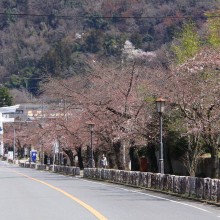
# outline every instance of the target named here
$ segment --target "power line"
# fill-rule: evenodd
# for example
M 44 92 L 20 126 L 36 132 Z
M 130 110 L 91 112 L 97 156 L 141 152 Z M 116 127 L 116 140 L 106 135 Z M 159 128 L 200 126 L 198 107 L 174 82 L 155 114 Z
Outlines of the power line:
M 0 16 L 1 15 L 9 16 L 7 15 L 22 17 L 44 17 L 53 16 L 56 18 L 70 19 L 79 18 L 93 18 L 112 19 L 151 19 L 167 19 L 165 18 L 174 19 L 187 19 L 204 18 L 202 19 L 209 18 L 219 18 L 220 16 L 220 15 L 213 15 L 207 16 L 203 15 L 195 16 L 157 16 L 94 16 L 76 15 L 64 15 L 46 14 L 41 14 L 23 13 L 11 13 L 7 14 L 3 12 L 0 12 Z
M 21 78 L 22 79 L 48 79 L 45 77 L 32 77 L 34 78 L 30 77 L 24 77 L 17 75 L 15 75 Z M 10 79 L 14 77 L 12 76 L 8 76 L 3 78 L 10 78 Z

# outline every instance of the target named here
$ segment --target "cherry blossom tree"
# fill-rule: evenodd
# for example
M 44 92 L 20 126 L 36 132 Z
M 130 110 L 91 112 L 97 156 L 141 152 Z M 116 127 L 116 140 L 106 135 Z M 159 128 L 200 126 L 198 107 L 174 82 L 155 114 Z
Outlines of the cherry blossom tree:
M 159 76 L 163 75 L 161 68 L 161 66 L 154 66 L 154 70 L 151 68 L 132 62 L 122 68 L 121 65 L 113 67 L 113 65 L 105 66 L 97 62 L 93 62 L 91 65 L 91 73 L 82 77 L 69 78 L 68 80 L 51 80 L 46 89 L 48 96 L 65 99 L 69 106 L 66 109 L 76 106 L 80 107 L 84 113 L 83 116 L 84 121 L 92 119 L 96 124 L 95 134 L 97 137 L 97 143 L 95 147 L 102 146 L 99 150 L 100 152 L 104 152 L 108 149 L 114 152 L 115 157 L 113 165 L 116 163 L 118 168 L 123 169 L 124 167 L 122 160 L 124 154 L 122 145 L 124 141 L 134 143 L 134 142 L 143 144 L 149 139 L 154 139 L 156 135 L 154 134 L 153 129 L 154 113 L 152 117 L 152 112 L 155 112 L 154 100 L 158 93 L 155 85 L 160 84 Z M 68 122 L 75 125 L 73 117 L 70 117 Z M 68 130 L 72 125 L 68 124 Z M 81 118 L 80 124 L 83 120 Z
M 219 69 L 220 61 L 219 50 L 207 48 L 202 48 L 201 52 L 181 65 L 173 69 L 171 80 L 170 92 L 172 100 L 183 114 L 185 118 L 185 123 L 187 124 L 188 132 L 196 131 L 205 143 L 211 155 L 212 167 L 212 177 L 219 177 L 219 172 L 218 168 L 219 164 L 218 154 L 219 152 L 219 125 L 220 113 L 219 109 L 220 101 L 220 85 L 219 87 L 220 77 Z

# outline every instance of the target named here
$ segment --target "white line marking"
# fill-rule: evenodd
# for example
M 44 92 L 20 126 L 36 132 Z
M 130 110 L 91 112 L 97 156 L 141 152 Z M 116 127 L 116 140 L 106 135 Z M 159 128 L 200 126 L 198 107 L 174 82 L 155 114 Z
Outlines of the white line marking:
M 95 184 L 103 185 L 113 187 L 111 188 L 115 188 L 130 192 L 140 194 L 151 197 L 167 201 L 182 205 L 197 209 L 201 211 L 202 211 L 213 214 L 213 213 L 205 209 L 192 205 L 186 203 L 180 202 L 170 199 L 164 198 L 159 196 L 155 196 L 150 194 L 141 192 L 136 190 L 132 190 L 126 189 L 121 187 L 113 186 L 103 183 L 94 182 L 90 180 L 81 179 L 81 180 L 89 182 L 93 182 Z M 218 217 L 220 217 L 219 215 Z

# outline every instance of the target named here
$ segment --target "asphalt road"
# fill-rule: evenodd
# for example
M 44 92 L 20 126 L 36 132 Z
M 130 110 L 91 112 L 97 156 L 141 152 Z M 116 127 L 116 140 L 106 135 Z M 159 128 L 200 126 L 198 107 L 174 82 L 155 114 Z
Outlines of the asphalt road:
M 196 202 L 183 200 L 179 198 L 129 187 L 105 183 L 86 180 L 80 177 L 70 177 L 52 173 L 25 168 L 21 168 L 15 165 L 9 165 L 4 162 L 0 162 L 0 220 L 70 220 L 74 219 L 87 220 L 99 219 L 120 220 L 157 220 L 161 219 L 166 220 L 205 220 L 220 219 L 220 208 Z

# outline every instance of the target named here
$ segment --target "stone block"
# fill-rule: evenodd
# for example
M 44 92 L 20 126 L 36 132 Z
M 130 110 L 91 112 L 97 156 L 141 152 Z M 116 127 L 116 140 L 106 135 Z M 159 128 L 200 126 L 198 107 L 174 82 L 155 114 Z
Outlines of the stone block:
M 151 187 L 150 188 L 156 189 L 156 180 L 157 174 L 153 173 L 149 176 L 151 176 Z
M 91 168 L 91 174 L 93 175 L 91 175 L 94 180 L 96 177 L 96 173 L 94 168 Z
M 94 177 L 92 178 L 96 179 L 99 179 L 99 169 L 97 168 L 93 168 L 94 172 Z
M 152 179 L 153 173 L 148 172 L 147 175 L 147 188 L 151 188 L 152 186 Z
M 45 170 L 46 169 L 46 165 L 42 164 L 36 164 L 36 169 L 39 170 Z
M 102 180 L 103 180 L 103 175 L 102 174 L 103 172 L 101 171 L 105 169 L 100 168 L 98 169 L 99 175 L 99 179 Z M 75 169 L 76 171 L 76 166 Z
M 160 187 L 161 179 L 163 174 L 159 173 L 158 172 L 155 176 L 155 189 L 158 189 L 159 191 Z
M 126 184 L 128 184 L 129 180 L 129 172 L 128 171 L 124 171 L 123 179 L 123 183 Z
M 89 178 L 89 171 L 86 167 L 83 171 L 83 177 L 85 178 Z
M 170 192 L 174 192 L 174 179 L 175 175 L 169 175 L 168 178 L 168 184 L 167 182 L 168 187 L 168 191 Z
M 120 172 L 121 183 L 125 183 L 124 178 L 125 180 L 125 171 L 124 170 Z
M 211 198 L 211 178 L 204 178 L 204 199 L 206 200 L 210 200 Z
M 130 173 L 129 184 L 132 185 L 134 184 L 134 171 L 131 171 Z
M 174 188 L 173 192 L 176 193 L 180 194 L 181 192 L 181 181 L 180 176 L 175 176 L 174 179 L 174 183 L 173 181 L 174 185 L 174 187 L 173 190 Z
M 211 179 L 211 185 L 210 183 L 211 189 L 211 195 L 210 200 L 216 202 L 218 202 L 218 191 L 219 185 L 218 187 L 220 180 L 218 179 Z
M 59 166 L 59 173 L 63 173 L 64 171 L 64 167 L 63 166 Z
M 199 199 L 203 199 L 204 197 L 204 179 L 202 178 L 196 178 L 196 187 L 195 185 L 196 193 L 196 197 Z
M 76 167 L 69 167 L 69 175 L 75 176 L 76 174 Z
M 104 173 L 105 169 L 101 169 L 100 172 L 100 179 L 103 180 L 104 180 Z
M 148 173 L 146 171 L 144 174 L 144 187 L 148 188 L 147 187 L 148 181 Z
M 167 174 L 161 174 L 161 175 L 160 179 L 161 177 L 160 182 L 160 190 L 164 191 L 168 191 L 168 181 L 169 175 Z
M 61 166 L 57 165 L 55 167 L 55 172 L 58 173 L 59 171 L 59 167 Z
M 132 171 L 131 176 L 131 185 L 138 186 L 139 184 L 139 173 L 141 172 Z
M 131 184 L 132 180 L 131 176 L 132 172 L 130 171 L 129 171 L 128 175 L 127 179 L 128 177 L 127 182 L 127 184 Z
M 115 182 L 120 183 L 120 170 L 115 170 Z
M 68 167 L 68 175 L 76 175 L 74 174 L 75 172 L 75 171 L 74 167 L 70 167 L 72 166 Z
M 187 179 L 186 176 L 180 176 L 180 194 L 185 194 L 186 192 Z
M 110 172 L 110 179 L 109 180 L 113 182 L 115 181 L 115 175 L 116 177 L 115 172 L 115 170 L 111 169 Z
M 217 202 L 220 202 L 220 180 L 218 180 L 217 189 Z
M 187 177 L 186 182 L 186 195 L 187 195 L 191 197 L 195 197 L 196 195 L 196 179 L 198 178 L 194 177 Z
M 62 169 L 61 173 L 64 173 L 62 174 L 68 175 L 69 173 L 69 167 L 64 167 L 66 166 L 62 167 Z
M 20 167 L 24 167 L 24 163 L 25 164 L 23 161 L 22 164 L 20 161 L 19 165 Z
M 134 186 L 139 186 L 140 182 L 140 171 L 139 173 L 138 171 L 134 173 L 135 180 L 134 184 L 136 185 Z
M 109 170 L 105 169 L 103 169 L 103 178 L 104 180 L 108 180 L 109 172 Z
M 144 187 L 146 186 L 146 181 L 145 177 L 146 173 L 144 172 L 140 172 L 139 179 L 139 186 Z
M 62 173 L 63 170 L 61 166 L 59 165 L 58 164 L 57 169 L 58 173 Z
M 80 167 L 75 167 L 75 175 L 80 175 Z
M 30 166 L 30 168 L 35 169 L 36 165 L 35 163 L 31 163 Z
M 26 168 L 30 168 L 30 163 L 25 163 L 24 167 Z

